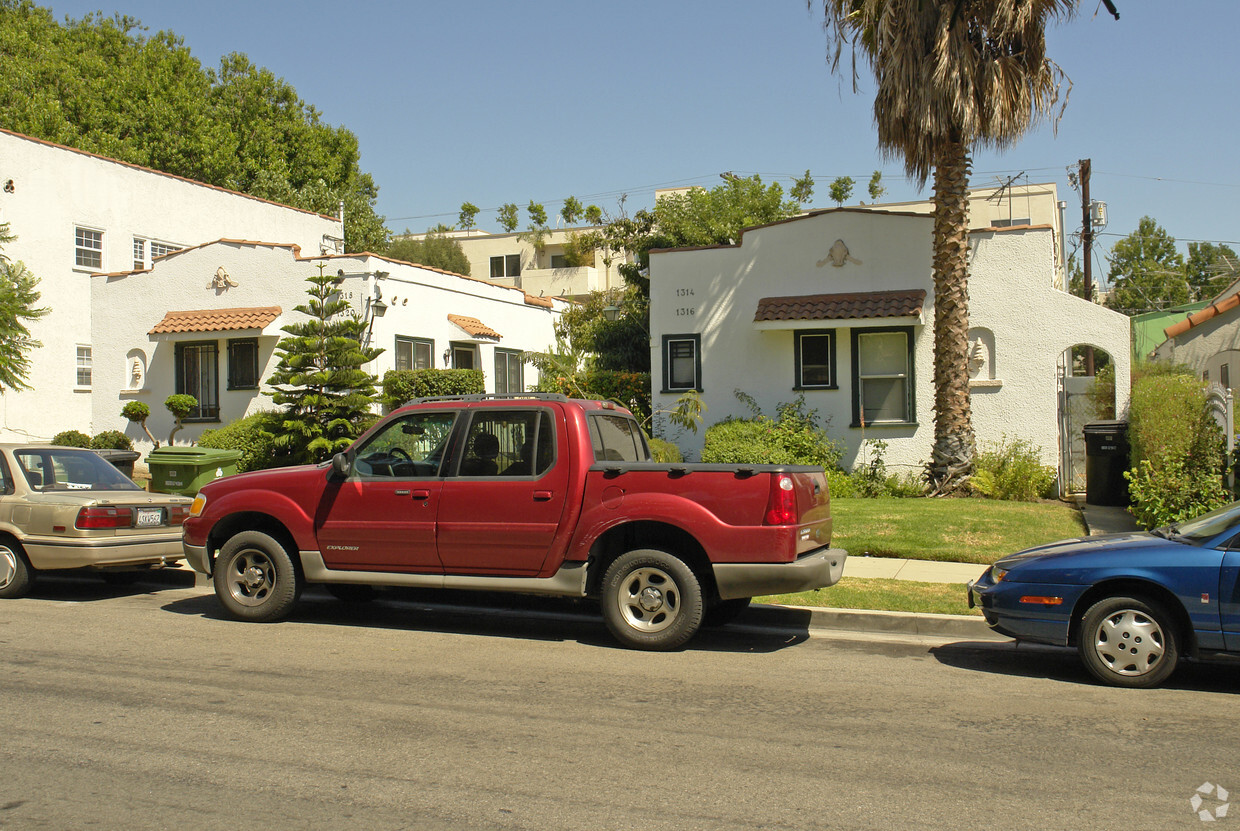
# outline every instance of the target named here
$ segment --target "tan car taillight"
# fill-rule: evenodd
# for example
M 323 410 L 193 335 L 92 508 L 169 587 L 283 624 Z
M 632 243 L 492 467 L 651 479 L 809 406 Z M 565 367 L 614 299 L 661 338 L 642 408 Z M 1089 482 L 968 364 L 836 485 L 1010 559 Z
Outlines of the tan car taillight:
M 79 529 L 110 529 L 131 527 L 133 523 L 133 511 L 129 508 L 103 507 L 85 507 L 79 510 L 74 526 Z

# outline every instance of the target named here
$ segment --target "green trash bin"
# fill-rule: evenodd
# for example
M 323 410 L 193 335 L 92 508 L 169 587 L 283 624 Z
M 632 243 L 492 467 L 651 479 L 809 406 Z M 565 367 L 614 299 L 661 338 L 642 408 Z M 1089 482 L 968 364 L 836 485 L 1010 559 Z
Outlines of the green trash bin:
M 151 450 L 146 459 L 151 475 L 150 490 L 154 492 L 182 494 L 192 496 L 204 485 L 212 480 L 237 473 L 237 463 L 242 455 L 241 451 L 187 446 L 170 446 Z

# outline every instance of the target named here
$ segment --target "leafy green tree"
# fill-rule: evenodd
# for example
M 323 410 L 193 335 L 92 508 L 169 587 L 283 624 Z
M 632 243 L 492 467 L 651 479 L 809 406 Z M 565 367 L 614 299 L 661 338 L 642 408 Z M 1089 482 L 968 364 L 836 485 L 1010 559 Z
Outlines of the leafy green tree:
M 40 342 L 31 338 L 27 322 L 37 320 L 48 313 L 47 307 L 36 307 L 41 295 L 36 288 L 39 282 L 21 261 L 11 261 L 3 252 L 3 246 L 16 238 L 9 232 L 9 225 L 3 222 L 0 226 L 0 393 L 31 388 L 27 382 L 30 367 L 29 352 L 41 346 Z
M 585 208 L 584 213 L 584 217 L 587 223 L 594 226 L 602 224 L 603 218 L 603 212 L 599 206 L 592 204 Z
M 48 10 L 25 0 L 0 0 L 0 122 L 8 129 L 165 172 L 333 216 L 344 202 L 346 247 L 350 251 L 383 251 L 387 232 L 375 210 L 377 190 L 372 178 L 359 170 L 360 153 L 356 137 L 348 130 L 324 124 L 318 111 L 300 99 L 288 83 L 236 53 L 223 57 L 217 70 L 204 69 L 179 36 L 165 30 L 152 35 L 134 17 L 93 15 L 59 24 Z
M 1190 289 L 1196 300 L 1212 299 L 1240 277 L 1240 259 L 1230 247 L 1225 244 L 1189 242 L 1188 247 L 1189 255 L 1186 264 L 1186 274 Z
M 583 214 L 584 208 L 581 202 L 575 196 L 569 196 L 565 200 L 559 215 L 567 226 L 573 226 Z
M 882 184 L 882 174 L 880 170 L 875 170 L 870 179 L 868 185 L 868 192 L 872 200 L 878 201 L 885 194 L 887 190 Z
M 1107 302 L 1109 307 L 1130 315 L 1187 303 L 1190 299 L 1184 260 L 1176 247 L 1175 239 L 1148 215 L 1140 220 L 1136 230 L 1116 243 L 1110 255 L 1108 278 L 1114 288 Z
M 466 276 L 470 276 L 470 263 L 459 241 L 446 235 L 443 231 L 430 231 L 422 240 L 408 239 L 398 239 L 389 244 L 386 254 L 389 258 L 431 267 Z
M 934 340 L 935 438 L 926 475 L 935 494 L 963 490 L 971 473 L 976 449 L 969 396 L 968 187 L 972 148 L 979 146 L 1001 149 L 1011 146 L 1039 119 L 1050 114 L 1057 104 L 1061 71 L 1046 55 L 1045 29 L 1049 21 L 1074 15 L 1079 0 L 975 0 L 821 0 L 833 71 L 846 48 L 852 53 L 852 83 L 857 89 L 857 58 L 868 64 L 877 83 L 874 111 L 880 149 L 888 156 L 904 160 L 907 173 L 923 183 L 934 173 L 933 271 L 935 304 Z
M 852 194 L 855 183 L 851 177 L 841 176 L 832 181 L 829 190 L 831 198 L 839 206 L 848 201 Z
M 500 225 L 505 231 L 511 233 L 517 229 L 519 222 L 519 209 L 515 203 L 506 203 L 499 208 L 498 215 L 498 220 Z
M 267 383 L 276 389 L 270 393 L 275 403 L 284 406 L 283 431 L 275 436 L 276 448 L 300 461 L 314 462 L 323 460 L 346 447 L 372 423 L 371 407 L 376 397 L 376 378 L 362 369 L 363 365 L 375 359 L 384 350 L 362 346 L 371 321 L 352 314 L 348 301 L 340 299 L 333 277 L 324 273 L 324 265 L 319 265 L 319 273 L 307 278 L 309 301 L 294 308 L 309 319 L 282 327 L 289 337 L 282 338 L 277 347 L 280 361 Z
M 795 179 L 793 185 L 790 189 L 789 194 L 792 199 L 800 205 L 808 204 L 812 199 L 814 187 L 814 181 L 810 171 L 807 169 L 803 177 Z
M 476 225 L 476 217 L 479 212 L 479 207 L 467 201 L 461 205 L 458 221 L 458 227 L 463 230 L 470 230 Z

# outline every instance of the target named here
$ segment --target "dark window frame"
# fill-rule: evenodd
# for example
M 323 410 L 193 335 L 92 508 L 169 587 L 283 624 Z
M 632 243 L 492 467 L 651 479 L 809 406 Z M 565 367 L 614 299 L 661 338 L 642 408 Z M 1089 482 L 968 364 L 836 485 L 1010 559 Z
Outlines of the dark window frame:
M 410 346 L 409 366 L 404 368 L 405 370 L 434 369 L 435 352 L 433 339 L 401 335 L 396 335 L 393 353 L 395 361 L 395 369 L 401 370 L 400 348 L 404 343 Z M 427 361 L 425 367 L 418 367 L 418 349 L 421 345 L 427 348 Z
M 231 390 L 250 390 L 257 389 L 261 386 L 258 338 L 237 338 L 227 340 L 228 379 L 226 389 Z M 252 383 L 244 376 L 243 371 L 252 375 Z M 249 355 L 243 354 L 246 349 L 252 349 Z
M 662 393 L 681 393 L 694 391 L 703 392 L 702 375 L 701 337 L 700 332 L 692 334 L 666 334 L 662 336 L 661 362 L 662 380 Z M 672 356 L 671 351 L 672 343 L 691 342 L 693 347 L 694 383 L 690 386 L 672 386 Z
M 524 370 L 525 362 L 523 358 L 524 353 L 520 350 L 502 349 L 497 347 L 494 351 L 494 369 L 495 373 L 494 382 L 494 393 L 499 394 L 512 394 L 525 392 L 524 383 Z M 514 361 L 516 366 L 517 378 L 516 389 L 512 388 L 511 378 Z M 503 382 L 501 386 L 501 378 L 500 363 L 502 358 L 504 363 Z
M 219 341 L 181 341 L 176 343 L 174 349 L 175 363 L 175 391 L 179 394 L 191 394 L 199 401 L 199 406 L 181 421 L 185 423 L 219 422 Z M 203 402 L 202 389 L 196 384 L 192 390 L 188 388 L 185 369 L 186 353 L 192 349 L 195 354 L 209 352 L 211 359 L 210 381 L 212 385 L 210 402 Z
M 917 426 L 915 392 L 915 345 L 914 330 L 912 326 L 887 326 L 883 327 L 859 327 L 850 329 L 851 352 L 852 414 L 852 428 L 862 428 L 861 416 L 860 337 L 866 334 L 901 333 L 905 335 L 907 371 L 904 376 L 906 387 L 904 420 L 867 422 L 864 427 L 896 427 Z
M 836 331 L 832 329 L 814 329 L 810 330 L 799 330 L 794 333 L 794 390 L 835 390 L 839 388 L 838 381 L 837 366 Z M 827 369 L 829 381 L 825 384 L 807 384 L 804 379 L 803 340 L 809 337 L 826 337 L 828 342 Z

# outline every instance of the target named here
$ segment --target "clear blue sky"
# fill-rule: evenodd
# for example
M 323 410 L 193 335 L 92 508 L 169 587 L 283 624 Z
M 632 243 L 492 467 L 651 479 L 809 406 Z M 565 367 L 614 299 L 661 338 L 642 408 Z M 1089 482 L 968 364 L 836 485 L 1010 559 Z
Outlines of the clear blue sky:
M 98 10 L 131 15 L 152 30 L 175 31 L 205 66 L 216 67 L 221 56 L 237 50 L 286 80 L 332 124 L 348 127 L 360 140 L 363 167 L 379 184 L 378 209 L 394 232 L 453 222 L 466 199 L 482 208 L 479 226 L 496 230 L 496 208 L 506 202 L 543 202 L 552 216 L 570 194 L 614 213 L 619 195 L 628 194 L 630 208 L 651 204 L 654 188 L 690 184 L 714 186 L 724 170 L 787 183 L 809 168 L 818 183 L 813 207 L 829 207 L 828 182 L 844 174 L 858 181 L 853 199 L 862 199 L 872 170 L 882 169 L 890 201 L 929 197 L 905 179 L 902 164 L 878 154 L 872 115 L 872 86 L 863 74 L 860 93 L 829 71 L 820 15 L 800 0 L 634 0 L 624 3 L 536 0 L 302 2 L 125 0 L 44 0 L 59 21 Z M 977 152 L 971 184 L 982 187 L 1021 174 L 1020 182 L 1058 182 L 1060 198 L 1069 202 L 1069 230 L 1080 221 L 1079 195 L 1068 185 L 1067 169 L 1085 157 L 1093 160 L 1092 197 L 1108 203 L 1110 220 L 1094 251 L 1100 256 L 1150 214 L 1182 244 L 1195 240 L 1225 242 L 1240 250 L 1240 108 L 1238 102 L 1240 3 L 1230 0 L 1194 0 L 1180 3 L 1116 0 L 1122 19 L 1114 21 L 1096 0 L 1084 0 L 1081 16 L 1048 32 L 1048 50 L 1074 83 L 1057 134 L 1045 125 L 1002 154 Z

